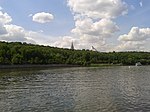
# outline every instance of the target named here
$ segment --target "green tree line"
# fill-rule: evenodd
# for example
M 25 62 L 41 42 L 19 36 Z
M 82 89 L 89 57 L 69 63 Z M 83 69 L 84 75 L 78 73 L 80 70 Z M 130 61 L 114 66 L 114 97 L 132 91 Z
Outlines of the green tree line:
M 62 64 L 81 65 L 86 66 L 92 64 L 116 64 L 129 65 L 133 65 L 137 62 L 141 62 L 144 65 L 149 65 L 150 63 L 150 52 L 105 52 L 99 52 L 87 50 L 74 50 L 59 48 L 47 46 L 37 45 L 30 44 L 18 42 L 0 42 L 0 64 L 3 65 L 22 64 Z

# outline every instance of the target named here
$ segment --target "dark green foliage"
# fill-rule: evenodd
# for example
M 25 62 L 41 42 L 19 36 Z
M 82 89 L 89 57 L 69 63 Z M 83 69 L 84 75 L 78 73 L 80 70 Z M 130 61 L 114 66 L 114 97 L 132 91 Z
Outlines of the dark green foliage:
M 130 65 L 134 65 L 136 62 L 140 62 L 144 65 L 146 65 L 150 64 L 150 53 L 148 52 L 115 52 L 115 51 L 107 53 L 105 52 L 98 52 L 87 50 L 73 50 L 58 48 L 48 46 L 44 46 L 28 44 L 19 42 L 10 42 L 12 43 L 4 42 L 0 42 L 0 64 L 2 65 L 7 64 L 11 65 L 9 64 L 63 64 L 80 65 L 87 66 L 91 64 L 115 64 Z

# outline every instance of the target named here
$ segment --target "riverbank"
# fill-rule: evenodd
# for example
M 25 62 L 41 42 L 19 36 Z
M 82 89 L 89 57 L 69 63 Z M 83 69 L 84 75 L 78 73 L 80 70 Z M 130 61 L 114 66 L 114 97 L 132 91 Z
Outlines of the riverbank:
M 82 65 L 76 65 L 62 64 L 52 64 L 42 65 L 38 64 L 40 65 L 32 64 L 34 65 L 28 64 L 30 65 L 0 65 L 0 69 L 12 69 L 27 68 L 55 68 L 70 67 L 81 67 L 81 66 Z M 114 66 L 133 66 L 135 65 L 130 65 L 116 64 L 91 64 L 87 66 L 82 66 L 82 67 L 99 67 Z M 146 66 L 145 64 L 144 66 Z
M 50 68 L 63 67 L 79 67 L 79 65 L 75 65 L 61 64 L 49 64 L 47 65 L 0 65 L 0 69 L 11 69 L 24 68 Z
M 97 67 L 110 66 L 124 66 L 121 64 L 91 64 L 90 67 Z

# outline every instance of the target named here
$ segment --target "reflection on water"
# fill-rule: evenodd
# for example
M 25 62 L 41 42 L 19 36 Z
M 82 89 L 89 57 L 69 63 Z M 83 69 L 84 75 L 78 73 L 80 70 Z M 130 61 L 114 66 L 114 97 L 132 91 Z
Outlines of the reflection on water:
M 36 70 L 11 70 L 7 71 L 7 70 L 0 71 L 0 108 L 1 112 L 149 112 L 150 110 L 150 66 L 146 66 L 144 67 L 115 67 L 93 68 L 68 68 L 58 69 Z

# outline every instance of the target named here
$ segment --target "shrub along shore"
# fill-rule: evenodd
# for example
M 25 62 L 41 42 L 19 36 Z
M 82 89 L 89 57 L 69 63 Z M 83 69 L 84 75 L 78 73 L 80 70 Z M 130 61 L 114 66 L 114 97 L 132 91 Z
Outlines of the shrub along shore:
M 40 45 L 36 45 L 18 42 L 0 42 L 0 68 L 7 67 L 27 67 L 46 66 L 50 66 L 48 67 L 57 66 L 82 66 L 99 65 L 135 65 L 135 63 L 140 62 L 143 64 L 141 65 L 150 65 L 150 52 L 139 52 L 135 51 L 129 52 L 114 52 L 116 51 L 110 52 L 100 52 L 82 49 L 83 50 L 73 50 L 60 48 L 47 46 Z
M 0 69 L 12 69 L 25 68 L 56 68 L 69 67 L 80 67 L 78 65 L 74 65 L 62 64 L 51 64 L 45 65 L 35 64 L 32 64 L 28 65 L 0 65 Z

